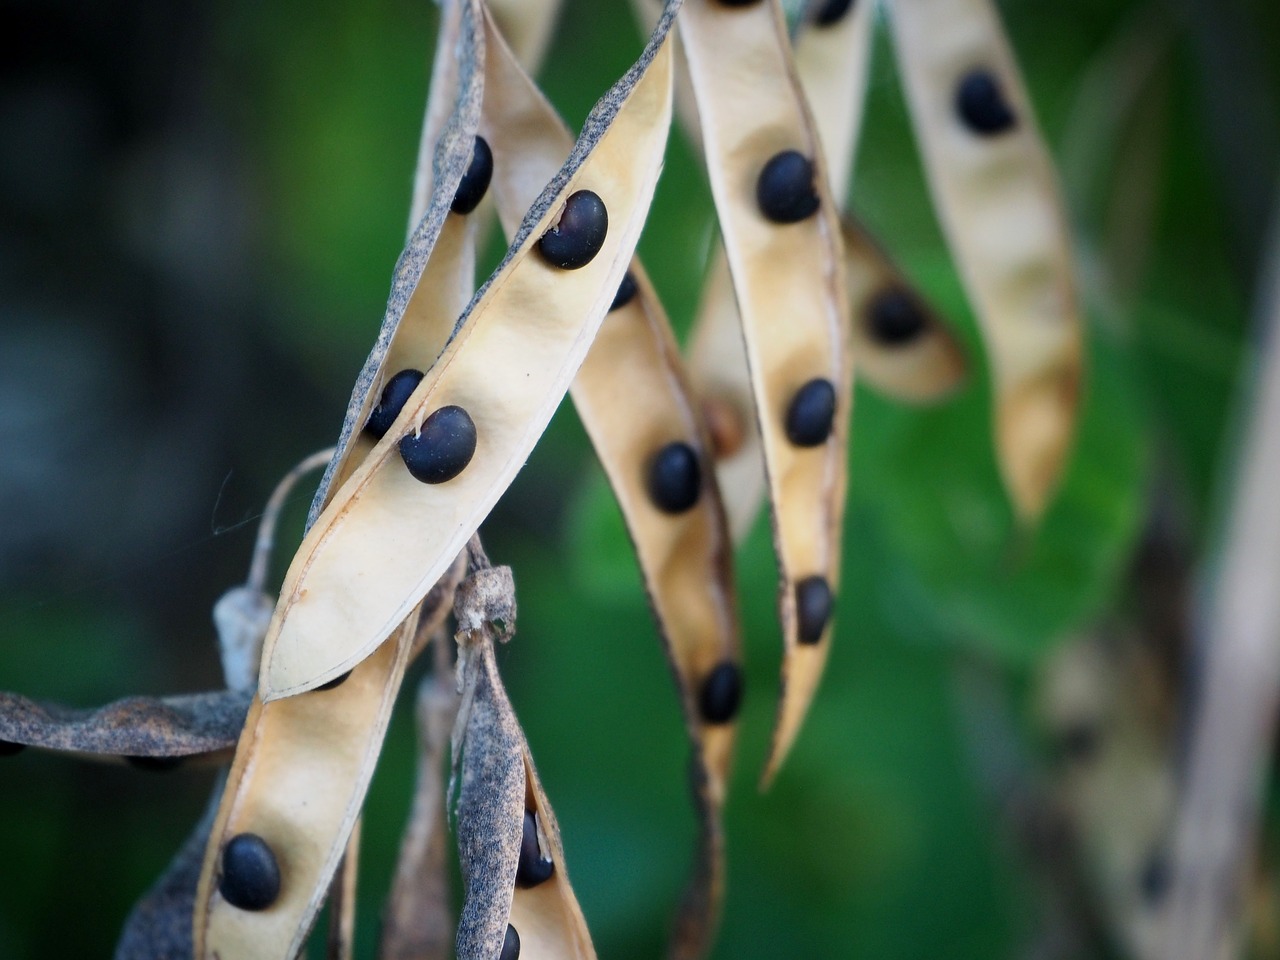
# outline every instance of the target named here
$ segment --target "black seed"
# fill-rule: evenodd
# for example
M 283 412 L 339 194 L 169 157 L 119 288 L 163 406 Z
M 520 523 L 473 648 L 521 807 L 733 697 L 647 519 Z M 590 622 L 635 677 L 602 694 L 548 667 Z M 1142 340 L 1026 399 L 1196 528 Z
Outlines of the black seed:
M 609 309 L 609 313 L 615 311 L 629 304 L 634 298 L 638 291 L 638 284 L 633 274 L 628 270 L 624 275 Z
M 737 664 L 727 661 L 719 664 L 707 675 L 702 684 L 699 697 L 699 708 L 703 719 L 710 724 L 723 724 L 729 722 L 737 715 L 741 701 L 743 689 L 743 679 L 741 670 Z
M 163 772 L 172 770 L 181 765 L 184 758 L 180 756 L 126 756 L 125 760 L 131 766 L 138 769 L 156 772 Z
M 827 442 L 833 427 L 836 403 L 835 388 L 829 380 L 822 378 L 815 378 L 802 386 L 794 396 L 786 414 L 785 431 L 791 443 L 799 447 L 815 447 Z
M 590 263 L 599 252 L 607 235 L 608 225 L 607 210 L 601 198 L 591 190 L 580 190 L 568 197 L 558 223 L 545 233 L 538 243 L 539 252 L 550 265 L 565 269 L 578 269 Z
M 448 481 L 459 475 L 470 462 L 475 452 L 477 437 L 475 424 L 465 410 L 451 404 L 435 411 L 425 420 L 419 433 L 406 435 L 399 443 L 400 454 L 413 477 L 423 483 L 436 484 Z
M 819 26 L 830 26 L 842 20 L 854 5 L 854 0 L 829 0 L 819 9 L 815 17 L 815 23 Z
M 406 369 L 397 373 L 385 384 L 378 404 L 371 413 L 365 428 L 374 438 L 381 439 L 391 427 L 411 395 L 425 375 L 420 371 L 413 369 Z
M 924 331 L 928 322 L 919 302 L 914 296 L 901 287 L 891 286 L 877 293 L 867 306 L 865 317 L 867 332 L 873 340 L 888 346 L 899 346 L 911 342 Z
M 770 159 L 762 169 L 757 184 L 757 201 L 762 214 L 771 221 L 783 224 L 795 223 L 807 218 L 816 212 L 819 206 L 819 199 L 814 186 L 814 170 L 812 162 L 798 151 L 788 150 L 779 153 Z
M 349 670 L 341 674 L 315 688 L 316 691 L 326 691 L 331 690 L 343 684 L 350 676 L 353 671 Z
M 536 815 L 530 811 L 525 811 L 522 838 L 515 884 L 523 889 L 539 885 L 551 877 L 554 871 L 554 862 L 541 856 L 538 842 Z
M 672 514 L 681 513 L 691 508 L 699 498 L 701 482 L 701 469 L 697 454 L 688 444 L 677 441 L 668 444 L 660 449 L 650 462 L 648 476 L 648 490 L 653 503 L 664 512 Z
M 996 77 L 987 70 L 979 68 L 971 71 L 962 78 L 957 88 L 955 100 L 955 107 L 961 119 L 970 130 L 982 136 L 994 136 L 1012 128 L 1016 123 L 1016 118 L 1005 99 L 1004 94 Z
M 1139 881 L 1141 893 L 1146 903 L 1151 906 L 1158 906 L 1168 892 L 1172 878 L 1169 862 L 1162 852 L 1157 851 L 1150 856 L 1142 871 Z
M 821 576 L 810 576 L 798 582 L 795 587 L 795 595 L 797 607 L 798 638 L 801 643 L 814 644 L 820 640 L 827 626 L 834 607 L 834 598 L 827 580 Z
M 1101 743 L 1101 734 L 1096 725 L 1088 721 L 1079 721 L 1065 728 L 1058 736 L 1054 751 L 1059 762 L 1070 763 L 1087 763 L 1096 756 Z
M 27 748 L 25 744 L 2 740 L 0 740 L 0 756 L 10 756 L 15 755 Z
M 470 163 L 459 184 L 451 205 L 451 211 L 464 215 L 471 213 L 481 202 L 490 184 L 493 170 L 493 159 L 490 147 L 482 137 L 476 136 Z
M 256 911 L 265 909 L 273 904 L 279 895 L 281 883 L 280 871 L 272 850 L 260 836 L 250 833 L 242 833 L 232 838 L 223 849 L 219 891 L 226 901 L 237 908 Z
M 518 933 L 512 925 L 508 924 L 502 948 L 499 956 L 499 960 L 518 960 L 521 948 L 520 939 Z

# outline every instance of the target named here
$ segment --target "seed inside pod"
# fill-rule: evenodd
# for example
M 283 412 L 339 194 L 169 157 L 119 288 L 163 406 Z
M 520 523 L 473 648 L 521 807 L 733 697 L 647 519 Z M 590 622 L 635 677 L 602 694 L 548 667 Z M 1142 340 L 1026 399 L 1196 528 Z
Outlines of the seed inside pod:
M 820 640 L 827 626 L 834 607 L 834 598 L 827 580 L 818 574 L 801 580 L 795 586 L 798 626 L 798 638 L 801 643 L 814 644 Z
M 737 664 L 727 661 L 719 664 L 707 675 L 701 687 L 699 697 L 699 707 L 702 718 L 709 724 L 723 724 L 729 722 L 737 715 L 741 701 L 743 689 L 743 681 L 741 669 Z
M 258 834 L 242 833 L 233 837 L 223 849 L 219 890 L 225 900 L 237 908 L 254 911 L 266 909 L 274 903 L 280 893 L 281 877 L 276 858 L 268 844 Z
M 648 489 L 652 502 L 665 513 L 678 514 L 690 509 L 698 500 L 701 486 L 701 470 L 697 454 L 688 444 L 676 441 L 661 448 L 650 461 L 648 477 Z
M 351 675 L 352 671 L 349 670 L 341 674 L 315 688 L 316 691 L 328 691 L 336 688 L 344 683 Z
M 499 960 L 518 960 L 521 948 L 520 938 L 516 930 L 512 925 L 508 924 L 502 948 L 499 956 Z
M 152 772 L 163 772 L 172 770 L 180 766 L 184 758 L 179 756 L 125 756 L 125 760 L 131 767 Z
M 903 345 L 913 340 L 923 332 L 928 322 L 919 302 L 907 291 L 895 285 L 879 291 L 867 305 L 865 316 L 867 332 L 876 342 L 889 346 Z
M 391 427 L 403 408 L 405 403 L 421 381 L 424 375 L 421 371 L 413 369 L 404 369 L 389 379 L 383 389 L 378 404 L 371 413 L 365 428 L 367 432 L 377 439 L 381 439 Z
M 608 225 L 607 210 L 601 198 L 591 190 L 579 190 L 567 198 L 559 220 L 538 241 L 539 252 L 550 265 L 564 269 L 578 269 L 590 263 L 599 252 L 607 235 Z
M 615 311 L 629 304 L 634 298 L 638 291 L 638 284 L 633 274 L 628 270 L 624 275 L 609 309 L 609 313 Z
M 1007 102 L 999 82 L 991 72 L 981 67 L 971 71 L 962 78 L 957 88 L 955 100 L 955 107 L 960 118 L 971 131 L 983 136 L 994 136 L 1010 129 L 1016 124 L 1016 117 Z
M 714 454 L 717 459 L 722 459 L 732 456 L 740 450 L 745 439 L 746 432 L 743 417 L 737 406 L 731 401 L 722 397 L 710 396 L 705 398 L 702 405 L 703 415 L 711 441 Z
M 818 10 L 814 18 L 815 24 L 822 27 L 833 25 L 843 19 L 852 8 L 855 0 L 828 0 Z
M 15 755 L 21 752 L 26 748 L 25 744 L 18 743 L 2 740 L 0 740 L 0 756 L 10 756 Z
M 521 845 L 515 884 L 522 888 L 534 887 L 546 881 L 552 876 L 555 866 L 553 861 L 541 856 L 538 842 L 536 815 L 531 811 L 525 811 Z
M 456 213 L 465 215 L 471 213 L 481 202 L 490 184 L 493 170 L 493 159 L 490 147 L 482 137 L 476 135 L 470 163 L 459 184 L 451 204 L 451 210 Z
M 459 406 L 449 405 L 433 412 L 424 422 L 418 434 L 411 433 L 402 438 L 399 444 L 401 455 L 412 476 L 423 483 L 436 484 L 448 481 L 459 475 L 470 462 L 476 449 L 477 437 L 475 424 L 466 411 Z
M 819 198 L 814 186 L 814 167 L 812 161 L 796 150 L 786 150 L 775 155 L 764 165 L 757 182 L 757 203 L 763 215 L 774 223 L 787 224 L 802 221 L 816 212 L 819 206 Z
M 815 378 L 802 386 L 794 396 L 786 414 L 785 428 L 789 441 L 799 447 L 815 447 L 825 443 L 831 433 L 834 421 L 836 398 L 834 386 L 828 379 Z

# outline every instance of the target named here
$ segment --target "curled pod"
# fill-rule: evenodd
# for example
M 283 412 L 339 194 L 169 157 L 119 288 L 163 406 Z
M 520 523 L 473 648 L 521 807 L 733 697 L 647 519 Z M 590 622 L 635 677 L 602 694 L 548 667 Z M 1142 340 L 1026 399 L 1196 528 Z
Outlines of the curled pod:
M 1061 477 L 1077 420 L 1082 369 L 1082 331 L 1068 228 L 1053 163 L 1040 134 L 996 8 L 989 0 L 895 0 L 889 7 L 895 49 L 935 205 L 982 333 L 992 367 L 996 460 L 1018 516 L 1031 523 L 1040 517 Z

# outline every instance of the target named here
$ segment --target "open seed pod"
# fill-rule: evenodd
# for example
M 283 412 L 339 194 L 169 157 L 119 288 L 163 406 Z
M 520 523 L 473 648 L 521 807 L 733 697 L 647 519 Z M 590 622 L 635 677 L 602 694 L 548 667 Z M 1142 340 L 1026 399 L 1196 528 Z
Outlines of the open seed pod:
M 340 489 L 311 528 L 290 567 L 264 648 L 261 694 L 267 700 L 304 692 L 337 677 L 371 654 L 436 581 L 520 469 L 575 374 L 631 258 L 659 173 L 670 115 L 670 53 L 664 42 L 675 3 L 638 62 L 595 108 L 570 159 L 532 208 L 503 264 L 472 301 L 447 349 L 411 394 L 381 440 Z
M 454 762 L 461 770 L 456 832 L 466 895 L 458 923 L 456 950 L 457 960 L 594 960 L 595 954 L 582 912 L 570 886 L 558 826 L 532 763 L 528 746 L 499 677 L 494 656 L 494 614 L 486 597 L 477 601 L 467 595 L 464 584 L 458 603 L 460 675 L 464 689 L 455 733 Z M 509 596 L 510 572 L 505 567 L 481 571 L 493 582 L 505 584 Z M 507 632 L 513 628 L 510 614 L 503 614 Z
M 669 322 L 637 258 L 633 260 L 570 391 L 619 502 L 678 685 L 693 746 L 700 817 L 706 824 L 697 877 L 708 889 L 690 892 L 702 916 L 687 925 L 700 931 L 698 953 L 708 945 L 721 885 L 722 866 L 717 855 L 719 824 L 733 742 L 733 725 L 741 695 L 740 645 L 731 574 L 731 544 L 705 438 Z M 486 96 L 480 131 L 495 149 L 493 195 L 504 229 L 513 236 L 541 183 L 554 174 L 572 147 L 572 136 L 521 68 L 489 20 Z
M 898 60 L 935 205 L 986 342 L 994 381 L 996 457 L 1017 514 L 1029 523 L 1040 517 L 1061 476 L 1075 426 L 1082 367 L 1082 323 L 1078 309 L 1069 234 L 1053 167 L 994 5 L 988 0 L 893 0 L 889 10 Z
M 691 0 L 681 17 L 681 37 L 701 121 L 708 171 L 738 302 L 764 456 L 781 578 L 780 609 L 784 640 L 781 703 L 765 779 L 770 780 L 792 744 L 820 678 L 829 645 L 835 586 L 838 582 L 845 484 L 845 442 L 850 415 L 852 379 L 843 260 L 837 213 L 829 191 L 823 156 L 791 63 L 790 43 L 777 1 L 746 6 Z

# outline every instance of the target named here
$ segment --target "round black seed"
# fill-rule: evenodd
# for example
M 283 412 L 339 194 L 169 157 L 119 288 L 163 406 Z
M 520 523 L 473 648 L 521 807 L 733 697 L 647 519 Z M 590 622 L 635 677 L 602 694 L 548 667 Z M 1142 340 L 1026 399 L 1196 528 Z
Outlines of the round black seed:
M 829 380 L 822 378 L 815 378 L 802 386 L 794 396 L 786 414 L 785 428 L 789 441 L 799 447 L 815 447 L 827 442 L 833 427 L 836 403 L 835 388 Z
M 499 960 L 518 960 L 521 947 L 519 935 L 513 926 L 508 924 L 502 948 L 499 956 Z
M 12 756 L 21 752 L 26 748 L 25 744 L 2 740 L 0 740 L 0 756 Z
M 316 691 L 329 691 L 343 684 L 351 675 L 352 671 L 349 670 L 341 674 L 315 688 Z
M 131 766 L 137 769 L 155 772 L 163 772 L 172 770 L 180 766 L 184 758 L 179 756 L 126 756 L 125 760 Z
M 654 504 L 665 513 L 678 514 L 690 509 L 699 499 L 701 480 L 701 467 L 696 453 L 688 444 L 678 441 L 667 444 L 656 453 L 650 462 L 648 476 L 648 491 Z
M 798 638 L 801 643 L 814 644 L 820 640 L 827 626 L 834 608 L 834 598 L 827 580 L 821 576 L 811 576 L 799 581 L 795 586 L 798 626 Z
M 490 147 L 482 137 L 476 136 L 470 163 L 459 184 L 451 205 L 451 211 L 464 215 L 471 213 L 481 202 L 490 184 L 493 170 L 493 159 Z
M 451 404 L 435 411 L 425 420 L 419 433 L 406 435 L 399 443 L 401 455 L 412 476 L 423 483 L 436 484 L 445 482 L 457 476 L 466 468 L 475 452 L 477 437 L 475 424 L 465 410 Z
M 853 6 L 855 0 L 828 0 L 819 9 L 814 18 L 817 26 L 830 26 L 842 20 Z
M 919 336 L 926 328 L 928 321 L 917 299 L 901 287 L 891 286 L 877 293 L 867 306 L 865 317 L 867 331 L 870 337 L 877 342 L 889 346 L 899 346 L 907 344 Z
M 737 714 L 741 701 L 743 690 L 743 679 L 741 670 L 737 664 L 727 661 L 719 664 L 707 675 L 702 684 L 699 696 L 699 707 L 702 718 L 709 724 L 723 724 L 732 720 Z
M 601 198 L 591 190 L 580 190 L 568 197 L 558 223 L 545 233 L 538 243 L 539 252 L 548 263 L 562 269 L 578 269 L 590 263 L 601 249 L 608 231 L 608 217 L 606 208 Z
M 638 284 L 633 274 L 628 270 L 624 275 L 609 309 L 609 313 L 615 311 L 629 304 L 634 298 L 638 291 Z
M 272 850 L 260 836 L 250 833 L 241 833 L 232 838 L 223 849 L 219 890 L 225 900 L 237 908 L 256 911 L 265 909 L 273 904 L 279 895 L 281 884 L 280 870 Z
M 530 811 L 525 811 L 521 845 L 515 884 L 523 889 L 539 885 L 551 877 L 554 871 L 554 862 L 541 856 L 538 843 L 536 815 Z
M 413 369 L 406 369 L 397 373 L 385 384 L 377 406 L 373 410 L 365 427 L 366 431 L 376 438 L 381 439 L 391 427 L 403 408 L 406 402 L 423 378 L 424 374 L 420 371 Z
M 807 218 L 818 210 L 819 199 L 814 186 L 814 170 L 812 162 L 798 151 L 788 150 L 777 154 L 764 165 L 757 182 L 757 202 L 764 216 L 775 223 L 786 224 L 798 222 Z
M 994 136 L 1012 128 L 1016 122 L 1016 118 L 1005 98 L 997 78 L 987 70 L 979 68 L 971 71 L 962 78 L 956 90 L 955 107 L 960 118 L 971 131 L 983 136 Z

